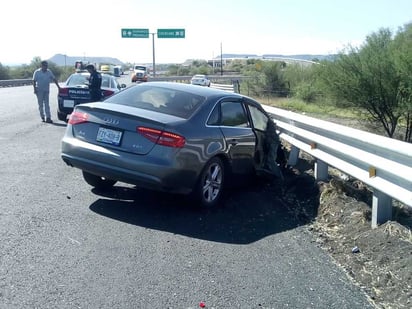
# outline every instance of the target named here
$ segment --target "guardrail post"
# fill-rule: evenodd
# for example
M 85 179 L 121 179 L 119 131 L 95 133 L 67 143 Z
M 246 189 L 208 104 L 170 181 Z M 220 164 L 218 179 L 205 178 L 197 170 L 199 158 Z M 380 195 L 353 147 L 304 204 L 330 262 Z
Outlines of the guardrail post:
M 327 165 L 324 161 L 318 160 L 317 159 L 314 165 L 314 175 L 316 180 L 324 181 L 328 180 L 329 177 L 328 172 L 328 163 Z
M 289 154 L 288 161 L 287 165 L 293 166 L 297 165 L 299 156 L 300 149 L 297 147 L 293 145 L 291 146 L 291 150 Z
M 239 80 L 232 80 L 233 88 L 234 92 L 236 93 L 240 93 L 240 85 Z
M 373 191 L 372 210 L 372 228 L 376 228 L 378 225 L 386 222 L 392 219 L 392 198 L 389 196 L 380 191 L 376 190 Z

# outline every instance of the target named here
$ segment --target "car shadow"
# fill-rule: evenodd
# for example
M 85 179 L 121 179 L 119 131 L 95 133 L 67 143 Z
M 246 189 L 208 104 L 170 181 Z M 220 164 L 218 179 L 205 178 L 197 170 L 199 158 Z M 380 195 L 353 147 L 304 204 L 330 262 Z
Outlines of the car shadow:
M 307 196 L 291 197 L 291 188 L 302 185 L 295 182 L 288 188 L 289 184 L 285 182 L 273 181 L 268 183 L 258 181 L 248 185 L 228 190 L 221 206 L 212 210 L 203 209 L 183 196 L 154 192 L 133 187 L 117 185 L 109 191 L 102 192 L 93 189 L 93 193 L 101 197 L 89 206 L 93 212 L 112 219 L 138 226 L 210 241 L 238 244 L 248 244 L 259 240 L 270 235 L 287 231 L 308 223 L 316 216 L 316 211 L 309 211 L 308 209 L 315 210 L 318 206 L 309 201 Z M 305 205 L 306 211 L 296 211 L 296 205 Z M 312 198 L 318 193 L 312 191 L 309 198 L 317 202 L 319 198 Z

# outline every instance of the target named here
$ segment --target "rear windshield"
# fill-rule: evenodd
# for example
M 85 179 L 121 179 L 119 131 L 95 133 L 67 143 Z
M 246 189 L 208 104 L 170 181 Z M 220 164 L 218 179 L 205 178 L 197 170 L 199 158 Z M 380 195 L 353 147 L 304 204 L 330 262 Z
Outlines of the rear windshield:
M 69 86 L 82 85 L 88 84 L 88 81 L 89 75 L 81 74 L 74 74 L 67 80 L 66 84 Z
M 67 86 L 89 85 L 89 74 L 74 74 L 66 81 Z M 111 79 L 109 75 L 102 74 L 102 82 L 101 87 L 106 88 L 116 88 L 117 86 L 116 82 L 112 79 Z
M 205 97 L 190 93 L 184 92 L 178 90 L 160 87 L 147 86 L 143 85 L 139 85 L 125 90 L 109 98 L 104 102 L 130 106 L 172 115 L 187 119 L 194 113 L 205 100 Z

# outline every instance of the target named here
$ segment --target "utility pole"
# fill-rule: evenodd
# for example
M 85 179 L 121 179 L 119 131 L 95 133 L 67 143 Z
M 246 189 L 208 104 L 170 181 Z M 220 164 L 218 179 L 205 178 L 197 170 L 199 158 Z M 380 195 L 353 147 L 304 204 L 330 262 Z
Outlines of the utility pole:
M 220 60 L 221 64 L 220 62 L 221 71 L 221 75 L 223 75 L 223 62 L 222 47 L 222 42 L 221 42 L 220 46 L 220 50 L 221 60 L 220 58 L 221 62 Z
M 155 33 L 151 33 L 152 35 L 152 50 L 153 64 L 152 62 L 153 66 L 153 77 L 156 77 L 155 59 L 155 44 L 154 37 Z

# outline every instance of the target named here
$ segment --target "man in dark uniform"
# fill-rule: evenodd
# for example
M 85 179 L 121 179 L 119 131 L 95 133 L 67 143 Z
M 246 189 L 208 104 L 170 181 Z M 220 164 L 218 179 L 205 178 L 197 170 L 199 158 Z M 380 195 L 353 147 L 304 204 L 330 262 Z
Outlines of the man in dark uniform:
M 94 65 L 90 64 L 86 66 L 87 71 L 90 73 L 89 82 L 89 86 L 91 98 L 92 101 L 100 101 L 102 97 L 101 88 L 102 81 L 102 77 L 100 73 L 96 71 Z

